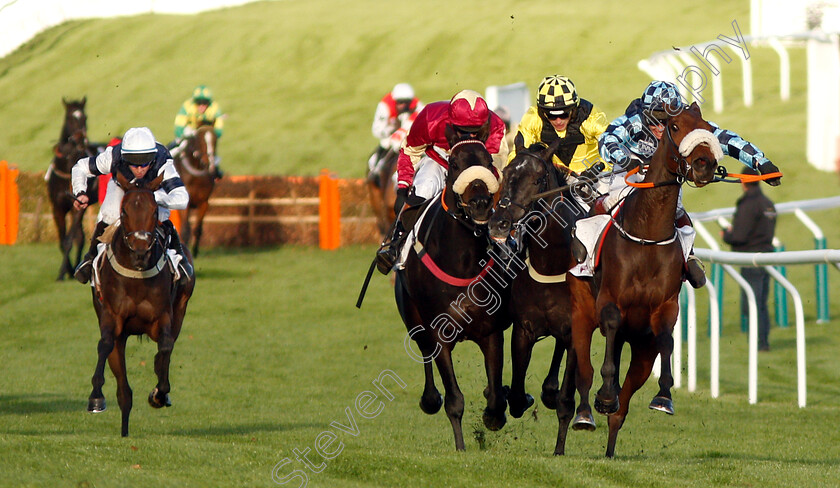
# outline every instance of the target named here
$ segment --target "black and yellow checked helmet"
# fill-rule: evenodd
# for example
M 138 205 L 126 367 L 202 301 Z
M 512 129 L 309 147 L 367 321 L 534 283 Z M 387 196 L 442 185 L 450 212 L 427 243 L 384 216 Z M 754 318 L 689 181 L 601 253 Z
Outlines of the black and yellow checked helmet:
M 539 86 L 537 94 L 537 106 L 545 110 L 556 110 L 578 106 L 579 102 L 574 83 L 568 77 L 557 75 L 552 75 L 544 78 Z

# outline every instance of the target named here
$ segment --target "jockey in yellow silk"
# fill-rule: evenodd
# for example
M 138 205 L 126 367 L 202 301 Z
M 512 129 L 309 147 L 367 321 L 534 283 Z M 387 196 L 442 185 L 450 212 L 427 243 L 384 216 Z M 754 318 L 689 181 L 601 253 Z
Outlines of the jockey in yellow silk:
M 175 141 L 171 147 L 173 159 L 186 147 L 187 139 L 192 136 L 201 125 L 212 125 L 218 139 L 223 135 L 224 115 L 219 105 L 213 98 L 212 90 L 205 85 L 200 85 L 195 88 L 191 97 L 183 102 L 175 118 L 174 127 Z M 221 159 L 217 156 L 214 162 L 215 178 L 221 178 L 223 174 L 219 164 Z

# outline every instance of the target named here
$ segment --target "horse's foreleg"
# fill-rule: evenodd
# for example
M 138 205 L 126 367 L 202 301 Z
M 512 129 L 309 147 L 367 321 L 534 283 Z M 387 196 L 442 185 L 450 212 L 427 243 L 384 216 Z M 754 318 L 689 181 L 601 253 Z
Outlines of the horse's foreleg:
M 559 375 L 559 371 L 565 350 L 567 346 L 562 339 L 555 338 L 555 348 L 547 375 L 542 385 L 541 399 L 544 406 L 550 409 L 556 409 L 558 401 Z
M 194 242 L 193 246 L 192 253 L 194 257 L 198 256 L 199 250 L 199 244 L 203 231 L 203 221 L 208 210 L 209 205 L 207 201 L 205 201 L 197 208 L 196 225 L 194 235 Z
M 594 374 L 590 356 L 592 335 L 595 328 L 594 320 L 589 313 L 582 311 L 580 307 L 573 304 L 572 322 L 573 326 L 572 340 L 574 357 L 576 361 L 575 376 L 575 384 L 580 398 L 576 416 L 573 421 L 573 430 L 595 430 L 596 426 L 589 401 L 589 396 L 592 385 Z
M 663 304 L 663 309 L 651 316 L 652 324 L 660 325 L 653 331 L 657 331 L 655 338 L 656 349 L 661 358 L 661 374 L 659 380 L 659 391 L 648 406 L 652 409 L 662 411 L 673 416 L 674 410 L 671 392 L 674 382 L 671 361 L 674 346 L 673 327 L 678 315 L 678 305 L 676 301 Z
M 651 372 L 657 352 L 652 340 L 643 339 L 637 342 L 631 342 L 631 359 L 619 397 L 620 406 L 617 412 L 608 418 L 609 431 L 606 456 L 613 457 L 615 453 L 615 447 L 618 433 L 624 422 L 629 409 L 630 400 L 634 393 L 645 383 Z
M 436 414 L 443 405 L 443 399 L 436 387 L 434 379 L 434 374 L 431 360 L 424 362 L 424 375 L 425 379 L 424 388 L 419 404 L 422 411 L 430 415 Z M 434 349 L 425 348 L 421 346 L 424 357 L 431 358 L 434 353 Z
M 497 331 L 478 343 L 482 351 L 485 361 L 485 367 L 488 384 L 487 406 L 483 414 L 483 421 L 486 427 L 493 431 L 500 430 L 506 423 L 506 412 L 507 406 L 506 393 L 503 388 L 502 382 L 504 337 L 502 331 Z
M 155 372 L 158 378 L 158 382 L 156 388 L 150 392 L 148 400 L 150 405 L 155 408 L 167 407 L 172 406 L 168 394 L 170 390 L 169 375 L 170 360 L 175 340 L 172 334 L 171 325 L 167 316 L 166 321 L 161 323 L 161 332 L 157 339 L 158 351 L 155 357 Z
M 569 425 L 574 413 L 574 395 L 575 391 L 574 380 L 576 365 L 576 361 L 574 350 L 570 349 L 567 356 L 563 380 L 559 390 L 556 395 L 556 412 L 558 420 L 558 435 L 554 455 L 564 455 L 566 439 Z M 557 347 L 561 356 L 566 345 L 558 340 Z
M 82 211 L 78 212 L 78 223 L 76 223 L 76 219 L 74 216 L 74 226 L 72 231 L 74 239 L 74 243 L 76 250 L 75 261 L 71 265 L 71 272 L 75 271 L 75 267 L 80 263 L 85 244 L 85 235 L 83 223 L 83 219 L 85 212 L 83 209 Z
M 462 428 L 462 420 L 464 408 L 464 397 L 458 385 L 454 372 L 451 356 L 451 350 L 449 345 L 440 350 L 440 353 L 434 358 L 445 390 L 445 399 L 444 401 L 445 411 L 451 423 L 455 440 L 456 450 L 463 451 L 465 447 Z
M 601 370 L 601 374 L 603 382 L 602 386 L 597 393 L 595 399 L 595 407 L 598 412 L 607 415 L 614 414 L 620 407 L 616 376 L 618 374 L 615 360 L 616 354 L 620 354 L 620 345 L 616 344 L 616 336 L 621 320 L 621 314 L 617 306 L 609 301 L 600 311 L 600 322 L 606 341 L 604 360 Z
M 511 387 L 508 397 L 508 401 L 511 415 L 515 418 L 519 418 L 523 415 L 525 411 L 533 405 L 534 401 L 533 397 L 525 392 L 525 380 L 526 374 L 531 357 L 534 343 L 533 333 L 528 333 L 530 329 L 519 323 L 515 323 L 513 328 L 512 337 L 511 357 L 512 367 Z
M 72 274 L 74 270 L 70 270 L 68 242 L 66 238 L 67 236 L 65 212 L 58 207 L 59 203 L 53 202 L 53 211 L 52 213 L 57 232 L 59 248 L 62 254 L 62 261 L 56 281 L 62 281 L 68 272 Z
M 103 412 L 106 408 L 105 398 L 102 392 L 102 387 L 104 384 L 104 369 L 106 360 L 113 350 L 115 345 L 115 340 L 113 334 L 114 328 L 114 324 L 108 315 L 103 312 L 100 321 L 100 326 L 101 336 L 97 347 L 98 359 L 92 379 L 92 384 L 93 388 L 89 398 L 88 411 L 92 413 Z
M 117 384 L 117 397 L 121 413 L 121 435 L 124 437 L 128 436 L 129 416 L 132 408 L 133 400 L 133 393 L 128 382 L 125 361 L 125 350 L 127 335 L 117 339 L 115 346 L 108 358 L 108 362 Z

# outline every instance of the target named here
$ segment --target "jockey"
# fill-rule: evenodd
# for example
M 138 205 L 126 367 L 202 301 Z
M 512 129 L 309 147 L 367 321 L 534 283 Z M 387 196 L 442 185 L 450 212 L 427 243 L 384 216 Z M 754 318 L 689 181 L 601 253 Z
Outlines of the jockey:
M 119 171 L 131 181 L 148 182 L 163 174 L 164 178 L 160 187 L 154 194 L 158 205 L 158 218 L 169 237 L 169 247 L 182 255 L 179 267 L 182 282 L 188 280 L 193 271 L 182 246 L 177 232 L 169 219 L 170 209 L 186 209 L 189 198 L 186 189 L 178 174 L 168 150 L 161 144 L 156 142 L 151 131 L 147 127 L 129 128 L 119 144 L 110 146 L 94 158 L 86 157 L 79 160 L 72 169 L 72 190 L 76 200 L 74 204 L 77 210 L 88 207 L 88 197 L 84 194 L 88 178 L 109 173 L 113 176 L 108 183 L 107 192 L 98 214 L 96 227 L 92 236 L 90 249 L 76 269 L 74 276 L 82 283 L 88 283 L 92 273 L 92 262 L 97 252 L 97 240 L 108 226 L 119 221 L 122 198 L 125 192 L 117 183 L 116 175 Z
M 217 138 L 222 138 L 224 120 L 224 116 L 217 102 L 213 101 L 212 91 L 205 85 L 199 85 L 194 90 L 191 98 L 184 101 L 175 118 L 174 125 L 175 141 L 168 146 L 172 151 L 173 158 L 178 156 L 187 146 L 187 138 L 193 135 L 198 128 L 203 125 L 212 125 Z M 220 167 L 220 159 L 218 155 L 213 162 L 215 178 L 219 179 L 224 175 Z
M 598 152 L 598 139 L 607 127 L 606 114 L 586 99 L 579 98 L 572 80 L 564 76 L 552 75 L 544 78 L 538 87 L 536 105 L 529 108 L 521 119 L 515 140 L 528 147 L 536 143 L 542 143 L 547 146 L 559 138 L 563 141 L 553 157 L 554 166 L 567 168 L 577 173 L 583 172 L 591 167 L 601 168 L 598 164 L 601 159 Z M 515 158 L 515 143 L 508 157 L 508 162 Z
M 450 125 L 461 140 L 485 137 L 484 143 L 491 156 L 507 149 L 505 134 L 505 123 L 495 113 L 491 112 L 480 94 L 472 90 L 462 90 L 453 96 L 450 101 L 438 101 L 425 106 L 419 114 L 407 135 L 400 151 L 398 162 L 398 185 L 395 210 L 398 216 L 407 200 L 414 206 L 441 193 L 445 186 L 450 147 L 446 137 L 446 128 Z M 396 261 L 396 255 L 403 231 L 400 227 L 398 218 L 393 234 L 376 255 L 378 268 L 384 275 L 388 273 Z M 502 167 L 493 167 L 498 179 Z M 414 191 L 409 198 L 410 187 Z
M 424 108 L 424 104 L 417 98 L 411 85 L 407 83 L 397 83 L 391 91 L 383 97 L 377 105 L 371 129 L 373 136 L 379 140 L 379 145 L 368 161 L 369 174 L 373 174 L 379 167 L 388 149 L 398 151 L 407 133 L 420 111 Z
M 664 81 L 653 81 L 645 89 L 641 97 L 632 101 L 623 115 L 614 120 L 605 131 L 599 142 L 600 153 L 604 160 L 613 164 L 616 168 L 629 169 L 639 164 L 647 164 L 653 155 L 665 130 L 664 124 L 670 111 L 683 109 L 685 105 L 675 85 Z M 722 129 L 713 122 L 709 122 L 723 150 L 723 154 L 728 155 L 763 174 L 777 172 L 778 168 L 754 145 L 731 131 Z M 693 287 L 698 288 L 706 284 L 702 263 L 691 253 L 686 261 L 686 278 Z M 691 222 L 682 204 L 680 191 L 675 225 L 693 237 L 694 233 Z M 606 207 L 612 207 L 620 196 L 627 186 L 623 178 L 616 178 L 618 185 L 611 188 Z M 780 177 L 766 180 L 768 184 L 775 186 L 780 185 Z

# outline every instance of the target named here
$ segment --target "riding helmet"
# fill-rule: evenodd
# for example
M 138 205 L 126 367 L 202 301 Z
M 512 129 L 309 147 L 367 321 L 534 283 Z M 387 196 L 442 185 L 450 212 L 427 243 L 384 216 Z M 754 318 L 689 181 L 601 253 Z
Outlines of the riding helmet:
M 139 166 L 144 166 L 150 163 L 154 159 L 156 152 L 156 141 L 150 129 L 146 127 L 136 127 L 128 129 L 123 137 L 121 144 L 121 158 L 132 165 Z
M 453 126 L 465 129 L 469 128 L 477 130 L 489 121 L 490 111 L 485 100 L 481 96 L 480 94 L 472 90 L 462 90 L 452 97 L 448 110 L 450 122 Z
M 195 103 L 205 102 L 209 105 L 213 99 L 211 90 L 205 85 L 200 85 L 195 88 L 193 92 L 192 99 Z
M 413 99 L 415 95 L 413 88 L 410 84 L 406 83 L 400 83 L 395 85 L 391 92 L 391 95 L 394 100 L 404 100 L 409 101 Z
M 579 105 L 580 100 L 576 92 L 575 85 L 568 77 L 557 75 L 551 75 L 544 78 L 538 87 L 537 98 L 537 106 L 545 111 L 553 113 L 556 112 L 561 113 L 570 112 Z
M 652 81 L 645 89 L 640 98 L 643 110 L 653 112 L 665 112 L 665 105 L 680 107 L 684 105 L 676 85 L 672 83 L 664 81 Z

